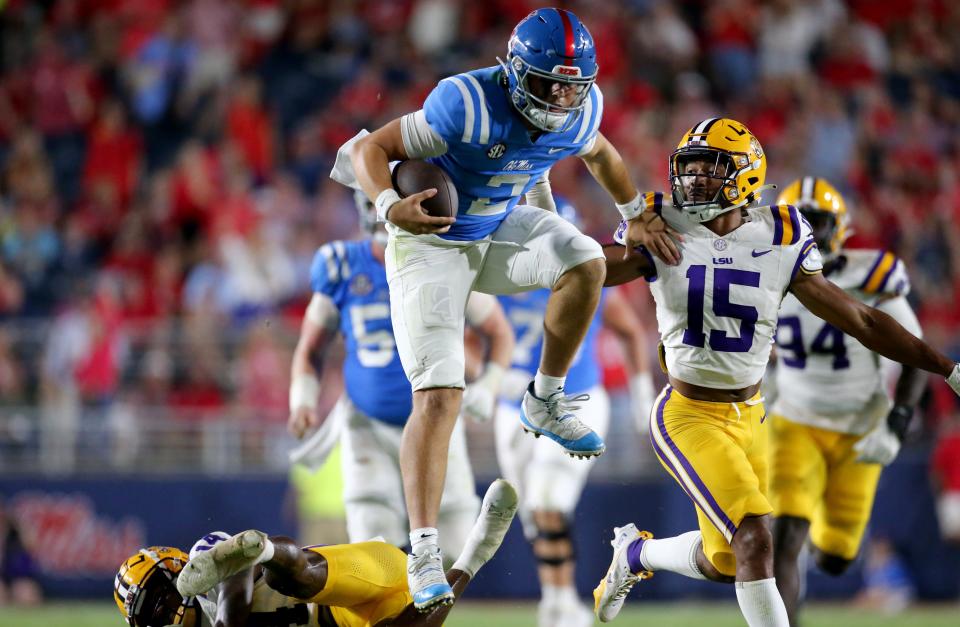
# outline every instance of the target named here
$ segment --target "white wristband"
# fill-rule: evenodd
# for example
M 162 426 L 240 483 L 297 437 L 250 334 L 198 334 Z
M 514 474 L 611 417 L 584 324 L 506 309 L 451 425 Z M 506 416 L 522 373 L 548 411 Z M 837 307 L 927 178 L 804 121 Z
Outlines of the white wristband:
M 954 368 L 950 375 L 946 377 L 946 381 L 956 394 L 960 395 L 960 363 L 957 363 Z
M 494 395 L 498 394 L 500 386 L 506 371 L 504 367 L 494 362 L 487 362 L 483 374 L 478 379 L 478 383 L 481 379 Z
M 289 393 L 289 407 L 291 412 L 301 407 L 305 407 L 309 409 L 316 409 L 320 392 L 320 384 L 315 375 L 307 373 L 296 375 L 291 382 Z
M 644 204 L 642 200 L 642 196 L 639 191 L 636 196 L 630 201 L 624 204 L 617 203 L 616 206 L 624 220 L 632 220 L 644 212 Z
M 392 188 L 386 188 L 377 197 L 374 203 L 378 221 L 383 222 L 387 222 L 387 215 L 391 207 L 397 202 L 402 199 L 396 190 Z

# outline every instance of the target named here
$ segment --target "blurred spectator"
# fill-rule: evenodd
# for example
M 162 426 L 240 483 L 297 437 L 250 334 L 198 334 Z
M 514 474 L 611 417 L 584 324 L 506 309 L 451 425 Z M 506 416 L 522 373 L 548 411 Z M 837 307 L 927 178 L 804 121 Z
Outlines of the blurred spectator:
M 900 613 L 910 605 L 915 593 L 915 587 L 911 576 L 902 558 L 898 555 L 894 546 L 886 537 L 879 536 L 869 538 L 865 547 L 864 586 L 855 599 L 855 604 L 862 608 L 890 615 Z
M 0 606 L 9 604 L 31 606 L 39 605 L 43 600 L 43 593 L 37 579 L 38 570 L 34 559 L 25 545 L 17 524 L 10 516 L 3 503 L 0 501 Z

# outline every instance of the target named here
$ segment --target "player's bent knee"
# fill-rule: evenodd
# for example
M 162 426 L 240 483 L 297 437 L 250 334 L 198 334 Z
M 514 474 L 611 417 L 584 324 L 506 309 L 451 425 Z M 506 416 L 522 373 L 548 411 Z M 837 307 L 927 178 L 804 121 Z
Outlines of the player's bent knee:
M 773 536 L 764 521 L 764 517 L 747 516 L 741 523 L 734 536 L 731 544 L 738 562 L 756 562 L 772 560 L 773 550 Z
M 853 561 L 836 555 L 831 554 L 815 549 L 815 559 L 819 568 L 826 573 L 832 576 L 839 576 L 845 573 Z
M 456 417 L 462 397 L 462 388 L 452 386 L 448 387 L 441 387 L 437 386 L 416 390 L 414 394 L 414 414 L 428 415 L 432 417 L 439 415 Z

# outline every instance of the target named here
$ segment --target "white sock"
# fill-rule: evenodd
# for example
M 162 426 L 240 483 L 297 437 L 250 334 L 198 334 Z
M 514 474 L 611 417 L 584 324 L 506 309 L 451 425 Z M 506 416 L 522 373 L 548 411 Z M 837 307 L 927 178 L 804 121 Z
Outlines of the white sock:
M 789 618 L 773 577 L 761 580 L 744 582 L 737 581 L 735 585 L 737 599 L 742 613 L 749 627 L 789 627 Z
M 704 580 L 706 579 L 697 566 L 696 557 L 702 544 L 702 537 L 699 529 L 669 538 L 644 540 L 639 559 L 646 569 L 652 571 L 665 570 L 677 573 L 690 578 Z
M 550 584 L 543 583 L 541 586 L 542 601 L 546 604 L 556 603 L 560 597 L 560 587 Z
M 563 390 L 565 384 L 566 376 L 558 377 L 546 375 L 538 369 L 535 376 L 534 383 L 534 393 L 538 398 L 545 399 L 557 392 Z
M 409 537 L 411 545 L 411 552 L 414 554 L 419 554 L 423 551 L 432 548 L 436 548 L 438 544 L 438 532 L 436 528 L 430 527 L 416 528 L 410 532 Z

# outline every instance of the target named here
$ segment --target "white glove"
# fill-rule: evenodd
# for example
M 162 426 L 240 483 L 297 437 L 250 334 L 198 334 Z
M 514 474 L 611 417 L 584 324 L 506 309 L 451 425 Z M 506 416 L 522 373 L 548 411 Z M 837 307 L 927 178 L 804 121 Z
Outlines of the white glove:
M 876 426 L 863 436 L 854 444 L 853 449 L 858 453 L 856 461 L 866 463 L 876 463 L 884 465 L 890 464 L 898 454 L 901 444 L 899 439 L 890 429 L 884 417 Z
M 634 418 L 636 427 L 639 433 L 644 434 L 649 433 L 649 422 L 651 410 L 656 398 L 656 393 L 651 375 L 647 373 L 638 373 L 630 378 L 628 385 L 631 401 L 631 408 Z
M 302 438 L 306 432 L 320 424 L 321 420 L 317 412 L 318 401 L 320 394 L 320 384 L 316 376 L 310 373 L 296 375 L 291 382 L 289 393 L 289 402 L 290 414 L 288 420 L 288 431 L 297 438 Z
M 504 368 L 496 363 L 488 362 L 483 374 L 473 382 L 467 385 L 464 392 L 461 410 L 461 414 L 477 423 L 485 423 L 493 417 L 500 385 L 504 375 Z
M 960 363 L 957 363 L 954 368 L 950 375 L 946 377 L 946 381 L 953 391 L 958 395 L 960 395 Z

